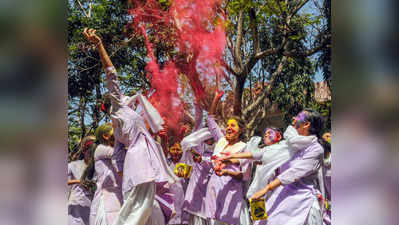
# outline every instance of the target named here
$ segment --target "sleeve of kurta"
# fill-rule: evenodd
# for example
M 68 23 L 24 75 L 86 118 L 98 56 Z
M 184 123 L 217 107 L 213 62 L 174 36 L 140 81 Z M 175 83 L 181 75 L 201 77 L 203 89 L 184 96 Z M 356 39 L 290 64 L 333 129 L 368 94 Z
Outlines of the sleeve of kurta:
M 264 153 L 260 151 L 255 151 L 251 152 L 251 153 L 254 160 L 259 161 L 262 159 Z
M 72 164 L 68 163 L 67 168 L 67 172 L 68 180 L 72 180 L 73 178 L 71 167 L 71 165 Z
M 112 163 L 114 167 L 115 167 L 117 172 L 122 172 L 123 170 L 124 163 L 126 152 L 124 145 L 118 142 L 117 142 L 115 146 L 115 149 L 112 158 Z
M 115 68 L 113 67 L 107 67 L 105 70 L 106 75 L 107 79 L 107 87 L 110 93 L 111 97 L 112 104 L 114 108 L 118 108 L 122 103 L 122 95 L 119 87 L 118 80 L 118 76 Z
M 203 112 L 199 105 L 197 103 L 195 106 L 195 124 L 194 122 L 195 127 L 194 127 L 193 131 L 196 131 L 202 128 L 203 127 L 202 122 L 203 116 Z
M 212 136 L 215 140 L 217 142 L 221 138 L 224 136 L 220 128 L 216 122 L 212 115 L 208 115 L 207 123 L 208 127 L 209 130 Z
M 290 164 L 290 168 L 281 173 L 277 178 L 280 180 L 283 185 L 286 185 L 295 182 L 304 177 L 308 176 L 308 175 L 317 173 L 320 167 L 321 163 L 321 157 L 323 153 L 323 148 L 319 145 L 311 146 L 307 149 L 303 150 L 304 154 L 298 158 L 293 160 Z
M 320 166 L 319 170 L 318 171 L 318 182 L 320 191 L 323 197 L 323 199 L 326 199 L 325 185 L 324 182 L 323 170 L 323 166 Z
M 245 159 L 239 159 L 241 170 L 241 171 L 243 175 L 243 181 L 249 181 L 251 177 L 251 160 Z

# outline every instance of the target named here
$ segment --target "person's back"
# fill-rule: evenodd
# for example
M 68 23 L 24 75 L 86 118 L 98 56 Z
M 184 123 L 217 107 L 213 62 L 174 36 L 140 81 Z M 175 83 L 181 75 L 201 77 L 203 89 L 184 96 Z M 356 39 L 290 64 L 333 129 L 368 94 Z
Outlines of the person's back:
M 96 182 L 96 186 L 97 186 L 92 203 L 90 215 L 90 225 L 99 224 L 112 224 L 117 216 L 122 204 L 123 200 L 121 190 L 121 178 L 116 172 L 113 166 L 111 159 L 114 150 L 112 146 L 106 146 L 101 144 L 97 146 L 94 157 L 95 163 L 95 169 L 94 178 L 93 178 Z

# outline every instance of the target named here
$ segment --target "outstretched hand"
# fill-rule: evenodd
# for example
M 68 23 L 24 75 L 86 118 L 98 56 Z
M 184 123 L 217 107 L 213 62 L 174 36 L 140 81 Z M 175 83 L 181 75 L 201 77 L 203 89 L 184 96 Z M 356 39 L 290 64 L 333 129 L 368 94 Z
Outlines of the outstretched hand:
M 101 44 L 102 42 L 101 38 L 96 34 L 96 30 L 94 29 L 92 29 L 84 28 L 84 31 L 82 33 L 86 39 L 87 40 L 91 43 L 97 45 Z

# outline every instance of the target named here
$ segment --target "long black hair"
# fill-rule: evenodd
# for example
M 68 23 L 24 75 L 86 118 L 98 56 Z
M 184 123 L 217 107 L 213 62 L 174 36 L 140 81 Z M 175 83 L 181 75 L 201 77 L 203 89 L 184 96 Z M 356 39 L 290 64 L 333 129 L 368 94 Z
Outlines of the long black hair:
M 85 160 L 87 166 L 82 175 L 80 178 L 80 183 L 84 188 L 93 193 L 94 193 L 96 186 L 94 182 L 92 181 L 94 174 L 95 169 L 94 164 L 94 156 L 95 150 L 97 146 L 95 142 L 96 140 L 94 136 L 88 136 L 84 138 L 83 138 L 81 142 L 80 150 L 82 153 L 82 155 L 86 155 Z
M 311 135 L 315 135 L 319 138 L 317 139 L 321 139 L 323 130 L 324 128 L 324 119 L 319 112 L 316 111 L 312 109 L 306 108 L 307 109 L 302 110 L 306 112 L 306 116 L 304 120 L 306 122 L 310 122 L 309 134 Z

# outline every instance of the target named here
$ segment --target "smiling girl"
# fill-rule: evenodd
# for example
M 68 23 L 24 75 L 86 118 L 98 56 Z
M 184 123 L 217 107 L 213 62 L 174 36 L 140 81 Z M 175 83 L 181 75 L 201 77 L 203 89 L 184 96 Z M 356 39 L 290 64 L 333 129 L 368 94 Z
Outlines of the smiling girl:
M 250 179 L 250 165 L 248 160 L 236 160 L 231 163 L 224 165 L 219 164 L 219 168 L 215 168 L 216 172 L 212 173 L 208 183 L 205 201 L 206 203 L 205 207 L 208 217 L 212 219 L 214 224 L 245 224 L 246 222 L 240 221 L 242 210 L 246 208 L 246 204 L 244 199 L 243 190 L 244 183 Z M 228 154 L 241 152 L 245 151 L 246 144 L 242 141 L 245 127 L 243 122 L 237 117 L 230 118 L 227 122 L 226 135 L 223 135 L 221 130 L 215 121 L 214 116 L 215 108 L 223 93 L 216 91 L 215 97 L 210 110 L 207 123 L 208 123 L 208 128 L 214 138 L 217 142 L 213 153 L 213 157 L 222 157 L 223 154 Z

